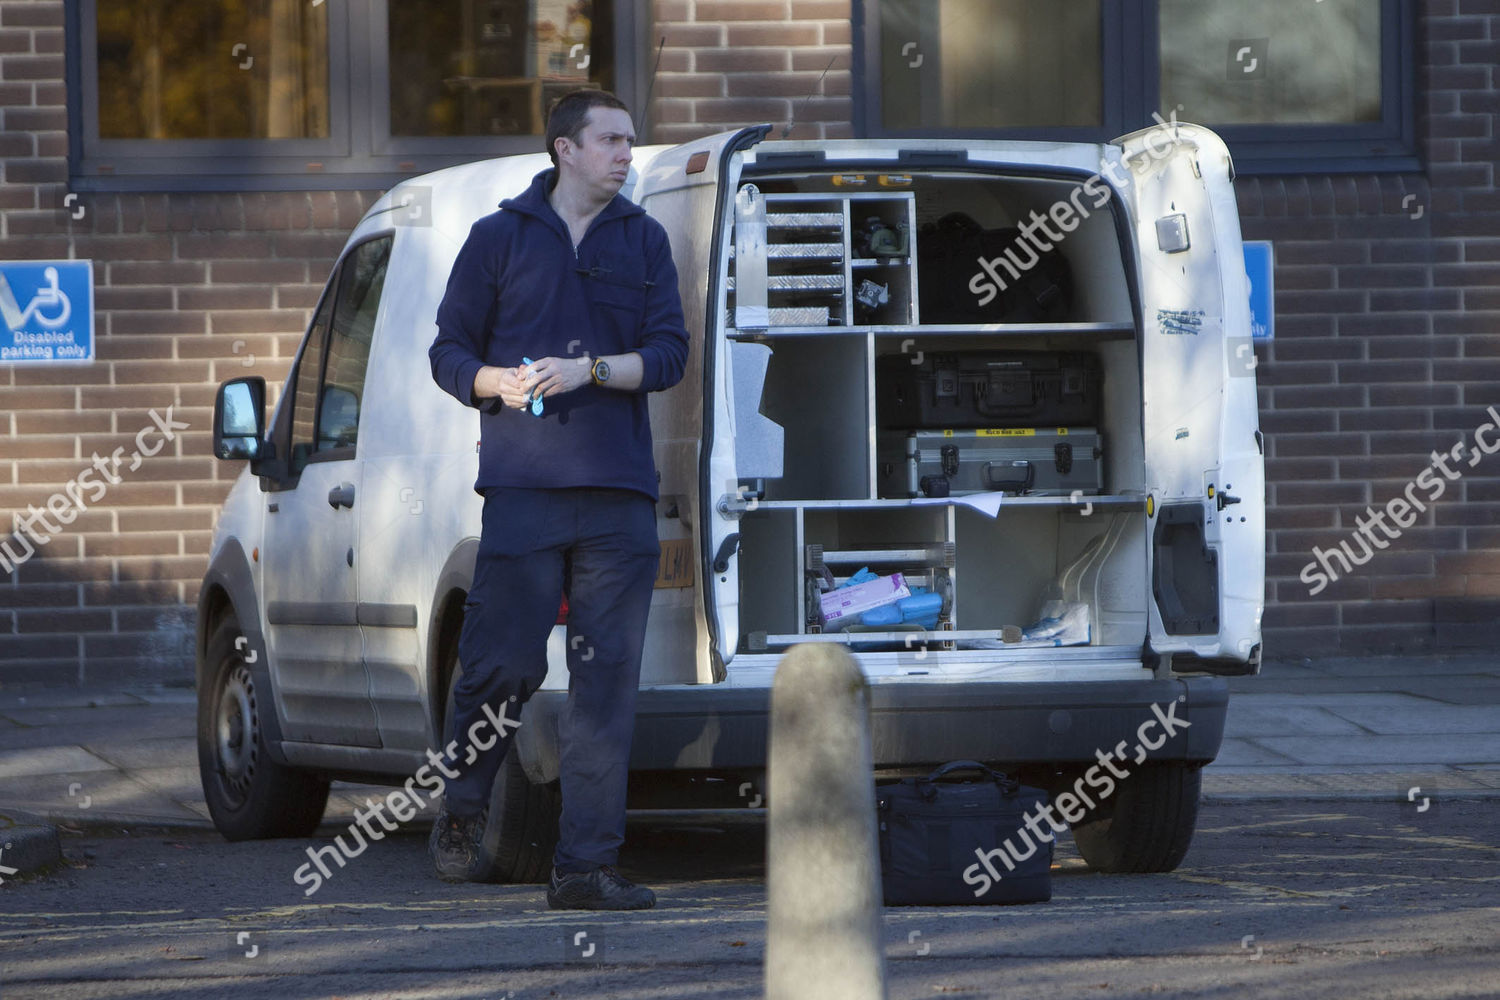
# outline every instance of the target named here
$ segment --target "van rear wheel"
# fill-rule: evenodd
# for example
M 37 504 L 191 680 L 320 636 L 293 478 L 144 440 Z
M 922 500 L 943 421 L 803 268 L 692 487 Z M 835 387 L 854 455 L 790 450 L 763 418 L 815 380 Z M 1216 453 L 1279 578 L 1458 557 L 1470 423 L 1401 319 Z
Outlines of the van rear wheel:
M 1144 765 L 1119 782 L 1114 794 L 1071 828 L 1080 855 L 1093 869 L 1108 873 L 1163 873 L 1175 870 L 1186 855 L 1195 829 L 1201 786 L 1201 768 L 1182 763 L 1169 762 Z
M 556 784 L 536 784 L 527 777 L 515 749 L 512 740 L 492 786 L 481 852 L 474 876 L 475 881 L 498 883 L 543 883 L 548 881 L 559 836 L 558 828 L 561 804 L 560 793 Z M 455 648 L 450 653 L 445 721 L 452 717 L 454 690 L 462 671 Z
M 310 836 L 322 820 L 329 792 L 329 781 L 315 774 L 288 768 L 273 761 L 267 752 L 263 720 L 274 709 L 269 692 L 256 683 L 255 677 L 240 647 L 245 645 L 236 616 L 231 611 L 218 623 L 205 648 L 205 688 L 198 693 L 197 736 L 200 777 L 209 813 L 218 831 L 230 841 Z

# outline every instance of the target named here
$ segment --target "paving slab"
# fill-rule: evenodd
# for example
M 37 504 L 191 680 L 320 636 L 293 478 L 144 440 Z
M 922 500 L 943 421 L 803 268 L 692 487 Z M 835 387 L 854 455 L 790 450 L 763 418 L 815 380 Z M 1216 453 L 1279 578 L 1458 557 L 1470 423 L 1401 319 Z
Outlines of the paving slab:
M 195 736 L 196 720 L 193 712 L 184 710 L 185 706 L 178 704 L 152 704 L 136 701 L 126 705 L 84 707 L 74 706 L 40 708 L 22 706 L 0 710 L 0 717 L 25 726 L 52 729 L 55 733 L 86 730 L 92 733 L 99 729 L 113 729 L 123 725 L 129 726 L 137 736 L 147 733 L 154 737 L 177 736 Z
M 1436 764 L 1473 764 L 1500 761 L 1500 734 L 1458 734 L 1454 735 L 1390 735 L 1346 736 L 1335 739 L 1320 737 L 1266 737 L 1257 741 L 1260 745 L 1301 763 L 1318 764 L 1381 764 L 1407 768 Z
M 25 693 L 18 693 L 16 689 L 0 687 L 0 712 L 7 712 L 12 709 L 32 709 L 106 707 L 143 704 L 143 698 L 135 692 L 121 691 L 98 691 L 70 688 L 54 688 L 38 689 Z
M 120 817 L 168 822 L 184 819 L 196 820 L 198 815 L 181 803 L 125 773 L 113 770 L 29 775 L 6 780 L 4 808 L 20 808 L 41 814 L 49 819 L 110 820 Z
M 195 763 L 191 766 L 133 769 L 129 774 L 138 782 L 180 804 L 203 801 L 201 774 Z
M 1241 704 L 1240 698 L 1230 698 L 1225 730 L 1225 737 L 1253 738 L 1263 736 L 1322 735 L 1332 736 L 1361 734 L 1367 731 L 1323 707 L 1305 707 L 1301 705 L 1284 703 L 1266 704 L 1245 699 L 1249 704 Z
M 1491 734 L 1500 732 L 1500 714 L 1488 706 L 1464 705 L 1435 705 L 1428 702 L 1399 707 L 1329 705 L 1329 712 L 1369 733 L 1384 735 Z
M 6 779 L 7 788 L 12 787 L 12 780 L 26 776 L 113 770 L 113 765 L 93 755 L 81 747 L 64 745 L 40 747 L 0 752 L 0 779 Z
M 1222 742 L 1218 757 L 1210 767 L 1229 766 L 1255 766 L 1259 767 L 1292 764 L 1298 763 L 1295 759 L 1266 748 L 1249 739 L 1226 737 Z
M 100 741 L 88 740 L 83 744 L 89 752 L 121 769 L 128 770 L 151 768 L 190 766 L 197 768 L 197 742 L 195 737 L 185 736 L 124 741 Z

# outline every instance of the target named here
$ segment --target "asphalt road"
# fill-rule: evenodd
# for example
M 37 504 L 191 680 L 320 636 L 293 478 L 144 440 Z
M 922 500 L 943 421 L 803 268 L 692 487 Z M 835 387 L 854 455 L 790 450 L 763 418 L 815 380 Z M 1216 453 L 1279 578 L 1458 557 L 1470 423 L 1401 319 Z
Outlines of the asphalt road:
M 633 816 L 622 870 L 659 890 L 658 908 L 644 913 L 596 915 L 547 911 L 539 886 L 446 886 L 430 876 L 422 831 L 394 834 L 368 848 L 310 898 L 291 876 L 318 840 L 230 844 L 204 831 L 98 828 L 63 834 L 68 866 L 47 876 L 8 878 L 0 889 L 0 998 L 391 998 L 521 1000 L 536 998 L 759 998 L 764 934 L 763 817 L 748 812 Z M 1398 801 L 1223 801 L 1205 805 L 1193 847 L 1179 871 L 1161 876 L 1104 876 L 1087 871 L 1066 839 L 1059 846 L 1051 903 L 999 908 L 889 908 L 884 919 L 890 997 L 1286 997 L 1435 998 L 1500 997 L 1500 799 L 1436 802 L 1424 813 Z

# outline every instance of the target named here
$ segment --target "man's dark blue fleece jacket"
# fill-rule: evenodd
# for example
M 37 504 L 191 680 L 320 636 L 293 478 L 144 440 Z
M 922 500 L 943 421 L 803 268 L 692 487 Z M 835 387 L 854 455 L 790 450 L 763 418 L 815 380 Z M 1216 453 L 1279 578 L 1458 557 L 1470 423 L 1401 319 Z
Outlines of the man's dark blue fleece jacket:
M 635 490 L 658 498 L 646 393 L 675 386 L 683 374 L 689 347 L 674 264 L 664 227 L 618 193 L 592 222 L 576 249 L 567 227 L 546 199 L 556 175 L 552 168 L 538 174 L 525 192 L 474 224 L 457 257 L 437 316 L 438 334 L 428 353 L 435 381 L 462 403 L 481 409 L 481 449 L 476 491 L 495 486 L 540 488 L 611 487 Z M 545 398 L 543 415 L 504 407 L 499 398 L 479 399 L 472 394 L 475 375 L 482 366 L 518 367 L 527 359 L 609 356 L 636 351 L 643 359 L 643 384 L 634 392 L 592 385 Z

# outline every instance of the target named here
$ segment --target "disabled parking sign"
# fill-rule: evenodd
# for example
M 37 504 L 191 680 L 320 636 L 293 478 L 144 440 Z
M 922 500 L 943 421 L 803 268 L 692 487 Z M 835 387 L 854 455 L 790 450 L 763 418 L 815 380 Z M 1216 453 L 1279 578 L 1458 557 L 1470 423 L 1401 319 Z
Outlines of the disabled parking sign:
M 92 361 L 94 357 L 94 322 L 92 261 L 52 261 L 0 262 L 0 364 L 46 363 Z

